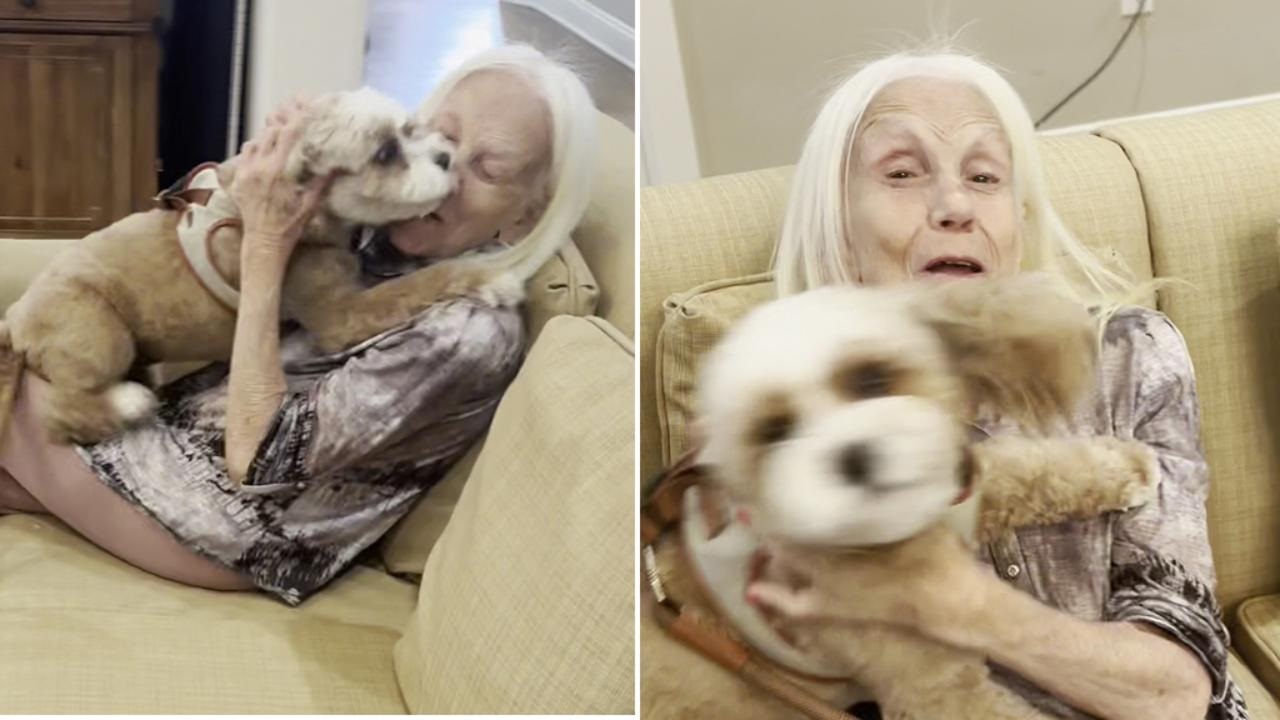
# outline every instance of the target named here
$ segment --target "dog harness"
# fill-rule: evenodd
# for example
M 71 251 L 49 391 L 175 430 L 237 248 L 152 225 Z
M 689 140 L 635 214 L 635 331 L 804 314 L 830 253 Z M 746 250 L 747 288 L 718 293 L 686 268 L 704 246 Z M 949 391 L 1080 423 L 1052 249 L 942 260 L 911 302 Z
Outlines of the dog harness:
M 225 227 L 242 228 L 238 209 L 227 191 L 221 186 L 217 176 L 217 164 L 212 162 L 199 165 L 178 182 L 158 195 L 156 199 L 160 206 L 181 212 L 177 226 L 177 239 L 187 265 L 200 283 L 217 301 L 233 313 L 238 309 L 239 293 L 217 270 L 211 258 L 211 242 L 217 231 Z
M 781 674 L 779 667 L 817 681 L 848 682 L 848 676 L 797 650 L 777 633 L 744 597 L 752 558 L 760 547 L 757 537 L 709 493 L 702 493 L 706 470 L 696 463 L 696 449 L 689 452 L 651 484 L 642 502 L 640 519 L 643 569 L 654 603 L 655 618 L 666 631 L 701 654 L 815 720 L 855 720 L 853 716 L 834 707 Z M 685 604 L 667 594 L 655 549 L 670 531 L 678 527 L 685 560 L 712 607 L 700 608 Z M 976 532 L 978 501 L 966 488 L 941 520 L 971 542 Z

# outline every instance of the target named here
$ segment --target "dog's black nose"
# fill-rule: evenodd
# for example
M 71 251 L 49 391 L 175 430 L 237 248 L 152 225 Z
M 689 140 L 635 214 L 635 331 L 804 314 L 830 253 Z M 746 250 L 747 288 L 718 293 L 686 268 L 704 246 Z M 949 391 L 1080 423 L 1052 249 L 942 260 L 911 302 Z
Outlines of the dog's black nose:
M 864 485 L 870 480 L 871 470 L 871 453 L 866 444 L 856 443 L 845 447 L 840 453 L 838 458 L 839 470 L 841 474 L 848 483 L 855 485 Z
M 449 153 L 445 152 L 440 152 L 433 156 L 433 161 L 437 166 L 446 171 L 449 169 L 451 162 L 451 157 Z

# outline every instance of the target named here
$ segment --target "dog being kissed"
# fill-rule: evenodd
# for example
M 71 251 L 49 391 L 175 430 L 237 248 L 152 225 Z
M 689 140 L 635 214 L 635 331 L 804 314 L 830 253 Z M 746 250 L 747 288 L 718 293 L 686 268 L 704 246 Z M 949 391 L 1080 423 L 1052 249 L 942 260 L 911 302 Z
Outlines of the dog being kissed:
M 235 160 L 201 167 L 158 198 L 164 207 L 132 215 L 84 238 L 45 269 L 0 321 L 0 351 L 8 378 L 0 378 L 0 400 L 13 392 L 11 381 L 22 363 L 51 383 L 44 420 L 53 441 L 89 443 L 103 439 L 153 412 L 155 397 L 146 386 L 125 380 L 147 364 L 165 361 L 216 361 L 229 359 L 234 332 L 242 236 L 239 214 L 228 190 L 235 181 Z M 367 89 L 324 96 L 308 105 L 299 141 L 289 156 L 285 173 L 301 184 L 318 175 L 333 175 L 329 189 L 291 259 L 282 300 L 283 314 L 307 328 L 323 351 L 338 351 L 405 321 L 439 297 L 481 289 L 494 277 L 467 271 L 460 263 L 444 262 L 367 290 L 360 284 L 358 260 L 350 248 L 354 229 L 430 215 L 456 184 L 449 167 L 454 148 L 440 133 L 430 132 L 391 99 Z M 0 401 L 0 420 L 8 405 Z
M 699 375 L 698 476 L 683 492 L 682 537 L 656 543 L 648 572 L 665 601 L 642 614 L 642 713 L 651 719 L 835 717 L 856 699 L 875 699 L 887 719 L 1040 718 L 1045 716 L 990 678 L 985 657 L 891 625 L 844 622 L 846 617 L 896 617 L 919 610 L 888 603 L 946 589 L 918 587 L 922 567 L 972 556 L 974 543 L 986 543 L 1013 529 L 1127 510 L 1153 498 L 1160 474 L 1153 451 L 1137 442 L 1105 437 L 1072 437 L 1062 431 L 1097 381 L 1096 323 L 1084 308 L 1064 298 L 1043 276 L 1024 274 L 1013 278 L 913 284 L 890 288 L 830 287 L 776 301 L 751 311 L 706 357 Z M 703 636 L 669 617 L 681 604 L 709 624 L 711 637 L 728 637 L 751 650 L 730 663 L 739 678 L 668 635 Z M 1019 422 L 1030 434 L 974 440 L 971 422 L 979 408 Z M 892 585 L 910 591 L 882 601 L 875 588 Z M 747 595 L 771 612 L 767 616 L 747 601 Z M 764 692 L 759 685 L 785 688 L 788 693 Z

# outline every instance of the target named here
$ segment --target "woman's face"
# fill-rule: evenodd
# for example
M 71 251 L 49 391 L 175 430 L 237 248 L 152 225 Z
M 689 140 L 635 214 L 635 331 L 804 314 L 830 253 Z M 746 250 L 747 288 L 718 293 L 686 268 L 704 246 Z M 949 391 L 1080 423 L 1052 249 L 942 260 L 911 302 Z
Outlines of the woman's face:
M 457 187 L 436 212 L 426 218 L 402 223 L 390 227 L 390 240 L 401 252 L 425 258 L 449 258 L 498 238 L 518 240 L 538 221 L 545 204 L 551 152 L 551 123 L 548 105 L 527 79 L 505 70 L 480 70 L 462 79 L 445 98 L 432 117 L 424 119 L 429 127 L 442 133 L 458 146 L 454 161 L 458 179 Z
M 1014 206 L 1010 150 L 1006 136 L 989 102 L 976 88 L 960 82 L 930 78 L 896 80 L 882 89 L 864 113 L 848 161 L 848 227 L 859 282 L 870 284 L 892 283 L 917 279 L 943 279 L 1006 275 L 1017 271 L 1021 259 L 1018 214 Z

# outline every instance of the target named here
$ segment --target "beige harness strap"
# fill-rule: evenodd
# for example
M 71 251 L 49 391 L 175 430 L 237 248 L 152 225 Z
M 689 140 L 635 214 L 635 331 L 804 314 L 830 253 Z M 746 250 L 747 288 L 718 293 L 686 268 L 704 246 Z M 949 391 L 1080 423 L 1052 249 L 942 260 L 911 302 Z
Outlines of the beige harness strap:
M 238 309 L 239 292 L 226 281 L 216 268 L 211 257 L 210 242 L 220 228 L 241 226 L 238 209 L 218 180 L 215 163 L 204 163 L 191 171 L 182 181 L 155 198 L 162 206 L 182 212 L 176 228 L 178 242 L 188 266 L 199 281 L 218 302 L 233 313 Z

